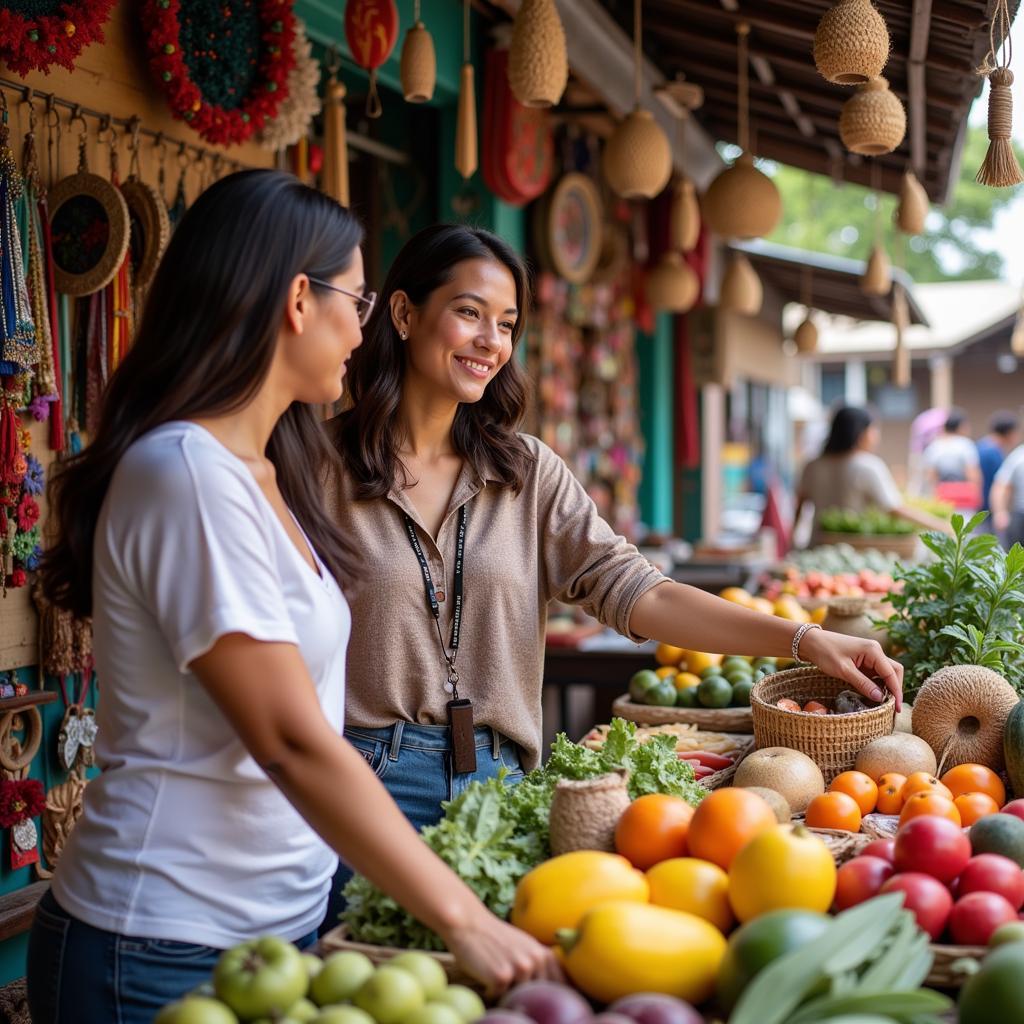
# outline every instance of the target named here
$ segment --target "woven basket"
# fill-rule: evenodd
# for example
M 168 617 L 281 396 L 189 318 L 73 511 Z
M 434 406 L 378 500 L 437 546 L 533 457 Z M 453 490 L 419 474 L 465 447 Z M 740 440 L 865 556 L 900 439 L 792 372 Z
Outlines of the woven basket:
M 752 736 L 741 745 L 732 765 L 705 777 L 699 782 L 705 789 L 714 790 L 731 785 L 740 763 L 754 748 L 754 740 Z
M 815 63 L 820 74 L 831 82 L 843 85 L 856 85 L 880 75 L 888 59 L 890 45 L 887 27 L 883 18 L 868 0 L 841 0 L 823 16 L 816 31 L 813 50 Z
M 648 301 L 655 310 L 678 313 L 688 312 L 695 305 L 700 293 L 700 286 L 698 277 L 679 252 L 667 252 L 649 274 L 647 280 L 647 293 Z
M 831 701 L 842 691 L 850 688 L 848 683 L 826 675 L 814 667 L 787 670 L 765 677 L 756 683 L 751 693 L 751 706 L 755 741 L 758 748 L 780 746 L 798 750 L 809 756 L 820 767 L 826 785 L 842 772 L 852 769 L 858 752 L 872 740 L 892 733 L 895 714 L 895 700 L 888 692 L 883 703 L 874 708 L 849 714 L 823 716 L 785 710 L 776 706 L 778 700 L 787 696 L 801 705 L 812 699 Z
M 929 947 L 934 956 L 933 965 L 924 983 L 928 987 L 942 989 L 955 989 L 961 987 L 970 975 L 970 971 L 961 970 L 958 962 L 967 959 L 982 960 L 990 950 L 985 946 L 962 946 L 933 944 Z M 995 1017 L 992 1024 L 996 1024 Z
M 814 322 L 808 317 L 795 329 L 793 339 L 799 352 L 805 354 L 817 351 L 819 337 L 818 330 Z
M 853 833 L 841 830 L 809 828 L 810 832 L 822 839 L 832 855 L 837 867 L 860 854 L 867 845 L 872 841 L 871 837 L 862 833 Z
M 909 235 L 919 235 L 925 231 L 926 220 L 930 207 L 927 193 L 912 171 L 907 170 L 904 174 L 901 184 L 899 203 L 894 213 L 894 219 L 900 231 Z
M 612 707 L 613 716 L 623 718 L 641 725 L 694 724 L 707 731 L 750 733 L 753 727 L 752 709 L 748 707 L 713 709 L 670 707 L 659 707 L 633 703 L 626 694 L 615 700 Z
M 902 103 L 889 89 L 889 82 L 884 77 L 878 77 L 859 87 L 854 95 L 842 107 L 839 122 L 839 131 L 842 142 L 853 153 L 868 156 L 878 156 L 892 152 L 902 143 L 906 132 L 906 114 Z
M 721 283 L 719 294 L 719 308 L 747 316 L 756 316 L 760 311 L 763 300 L 763 287 L 760 279 L 747 257 L 739 253 L 734 256 Z
M 605 147 L 602 162 L 605 179 L 616 194 L 625 199 L 652 198 L 660 193 L 668 183 L 672 170 L 672 156 L 668 138 L 649 111 L 637 108 L 618 125 Z
M 436 81 L 436 56 L 433 38 L 422 22 L 418 21 L 407 31 L 401 54 L 400 65 L 400 78 L 404 99 L 410 103 L 426 103 L 433 97 Z
M 553 0 L 524 0 L 515 16 L 510 47 L 508 70 L 509 83 L 516 100 L 528 107 L 551 107 L 559 102 L 566 88 L 569 67 L 564 29 Z
M 725 238 L 751 238 L 767 236 L 774 230 L 782 216 L 781 196 L 775 183 L 755 167 L 751 153 L 742 153 L 732 166 L 721 172 L 710 185 L 703 197 L 701 209 L 712 231 Z
M 917 550 L 918 539 L 916 534 L 878 534 L 874 535 L 835 533 L 826 532 L 821 535 L 821 545 L 846 544 L 857 550 L 876 550 L 880 552 L 893 554 L 908 560 L 914 557 Z
M 671 249 L 685 253 L 690 252 L 695 248 L 699 237 L 701 223 L 700 208 L 694 184 L 689 178 L 683 177 L 675 183 L 670 211 L 669 234 L 669 245 Z

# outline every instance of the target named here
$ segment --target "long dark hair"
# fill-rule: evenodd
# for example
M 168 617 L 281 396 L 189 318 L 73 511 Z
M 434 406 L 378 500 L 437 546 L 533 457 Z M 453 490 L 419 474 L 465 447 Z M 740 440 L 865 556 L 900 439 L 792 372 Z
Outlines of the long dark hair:
M 834 413 L 829 434 L 823 449 L 824 455 L 840 455 L 849 453 L 856 447 L 864 434 L 872 424 L 873 418 L 870 412 L 864 408 L 851 406 L 842 406 Z
M 94 532 L 115 468 L 133 441 L 165 422 L 229 413 L 243 407 L 261 387 L 271 365 L 290 281 L 301 271 L 326 280 L 348 269 L 363 232 L 356 219 L 336 202 L 286 174 L 264 169 L 229 175 L 205 191 L 180 222 L 153 281 L 134 345 L 109 382 L 97 431 L 89 447 L 62 465 L 51 481 L 49 495 L 55 535 L 40 566 L 43 591 L 48 600 L 81 616 L 91 614 Z M 295 402 L 277 422 L 267 449 L 281 493 L 325 564 L 340 581 L 351 579 L 356 558 L 338 529 L 324 511 L 320 487 L 334 454 L 311 407 Z
M 384 497 L 394 485 L 401 469 L 398 451 L 402 440 L 397 419 L 408 355 L 391 318 L 391 300 L 396 291 L 404 291 L 413 306 L 422 307 L 434 291 L 451 281 L 457 264 L 478 258 L 498 262 L 510 271 L 515 283 L 518 318 L 512 332 L 513 349 L 522 334 L 530 299 L 527 272 L 517 253 L 500 238 L 479 228 L 448 224 L 432 226 L 416 234 L 403 248 L 390 269 L 361 346 L 350 359 L 346 382 L 353 407 L 338 418 L 333 428 L 341 456 L 355 482 L 357 496 L 364 499 Z M 479 476 L 488 468 L 502 484 L 521 491 L 532 457 L 518 433 L 526 408 L 527 390 L 525 375 L 515 359 L 510 359 L 491 381 L 479 402 L 459 405 L 452 430 L 453 447 Z

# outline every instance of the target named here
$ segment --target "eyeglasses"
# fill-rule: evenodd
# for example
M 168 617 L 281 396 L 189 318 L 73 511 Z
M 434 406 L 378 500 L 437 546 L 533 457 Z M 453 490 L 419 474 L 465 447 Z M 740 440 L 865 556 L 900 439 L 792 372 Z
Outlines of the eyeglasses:
M 316 277 L 309 276 L 310 281 L 321 286 L 339 293 L 356 300 L 360 327 L 365 326 L 373 311 L 377 298 L 377 293 L 371 292 L 361 295 L 336 286 Z

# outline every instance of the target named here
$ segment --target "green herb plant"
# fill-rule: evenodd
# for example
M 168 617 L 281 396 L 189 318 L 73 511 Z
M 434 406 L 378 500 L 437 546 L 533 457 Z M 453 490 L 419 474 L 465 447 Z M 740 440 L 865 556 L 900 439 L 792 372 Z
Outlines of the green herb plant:
M 1019 692 L 1024 690 L 1024 646 L 1019 642 L 1024 606 L 1024 548 L 1016 543 L 1007 553 L 992 534 L 973 534 L 987 516 L 981 511 L 968 521 L 960 514 L 951 517 L 952 536 L 929 531 L 920 538 L 935 558 L 919 565 L 901 565 L 895 574 L 897 589 L 890 602 L 896 611 L 886 622 L 891 642 L 906 670 L 905 693 L 910 700 L 929 676 L 948 664 L 975 664 L 990 668 L 1006 678 Z
M 528 773 L 518 785 L 508 786 L 502 778 L 472 783 L 457 798 L 445 804 L 445 816 L 438 824 L 424 828 L 420 834 L 428 846 L 446 862 L 496 915 L 506 918 L 513 904 L 516 884 L 528 871 L 549 857 L 549 815 L 555 787 L 560 779 L 587 779 L 621 769 L 629 771 L 628 788 L 631 799 L 655 792 L 679 796 L 695 806 L 707 793 L 695 780 L 692 768 L 677 756 L 674 737 L 655 735 L 642 744 L 636 738 L 636 725 L 621 719 L 614 719 L 600 752 L 578 745 L 559 733 L 546 764 Z M 404 911 L 398 904 L 362 876 L 354 876 L 345 889 L 346 908 L 341 918 L 356 941 L 395 947 L 432 950 L 444 949 L 440 938 Z

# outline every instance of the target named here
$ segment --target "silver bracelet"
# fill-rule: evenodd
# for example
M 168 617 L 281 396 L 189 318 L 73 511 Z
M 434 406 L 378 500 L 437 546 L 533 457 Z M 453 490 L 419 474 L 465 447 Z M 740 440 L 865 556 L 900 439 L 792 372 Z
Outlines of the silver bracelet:
M 796 631 L 792 639 L 791 650 L 791 654 L 794 661 L 800 661 L 799 650 L 802 639 L 808 631 L 816 629 L 821 630 L 822 626 L 816 623 L 803 623 Z

